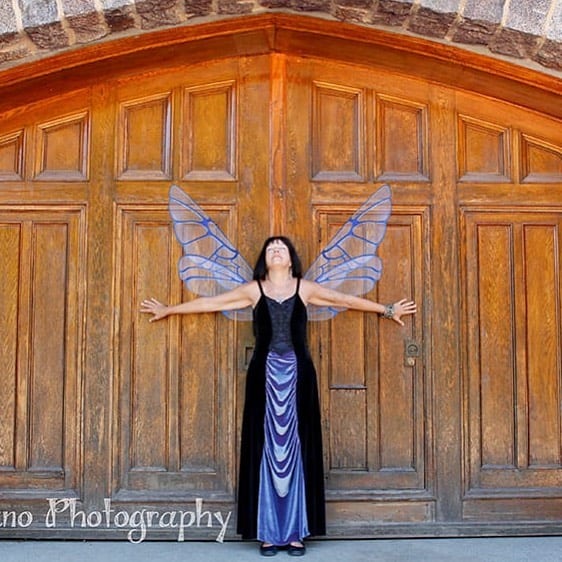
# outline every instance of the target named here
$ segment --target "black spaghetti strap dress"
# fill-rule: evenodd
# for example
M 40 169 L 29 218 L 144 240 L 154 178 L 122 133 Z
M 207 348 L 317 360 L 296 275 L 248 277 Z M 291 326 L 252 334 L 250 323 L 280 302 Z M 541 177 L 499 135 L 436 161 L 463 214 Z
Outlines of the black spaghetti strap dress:
M 261 296 L 254 310 L 255 349 L 248 368 L 242 429 L 239 478 L 237 531 L 245 539 L 254 539 L 278 545 L 284 545 L 311 535 L 325 535 L 325 505 L 320 413 L 316 373 L 308 350 L 306 334 L 307 320 L 306 308 L 299 295 L 300 279 L 295 294 L 280 303 L 266 296 L 260 283 Z

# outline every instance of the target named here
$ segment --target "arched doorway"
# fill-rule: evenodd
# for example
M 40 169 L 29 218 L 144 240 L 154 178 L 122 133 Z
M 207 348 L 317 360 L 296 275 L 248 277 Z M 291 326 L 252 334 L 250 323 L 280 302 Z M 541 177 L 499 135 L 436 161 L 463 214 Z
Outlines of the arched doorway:
M 138 314 L 138 302 L 149 294 L 171 302 L 186 298 L 174 266 L 181 252 L 171 233 L 166 205 L 169 184 L 180 183 L 216 219 L 251 261 L 268 233 L 282 230 L 296 240 L 308 264 L 332 231 L 383 181 L 392 185 L 394 210 L 381 254 L 386 270 L 373 298 L 384 302 L 408 294 L 420 302 L 420 313 L 401 330 L 354 313 L 312 328 L 311 341 L 319 371 L 326 451 L 329 535 L 360 536 L 553 532 L 562 520 L 560 440 L 561 301 L 560 258 L 562 135 L 552 82 L 524 72 L 513 78 L 499 61 L 490 68 L 473 55 L 459 63 L 445 60 L 446 49 L 424 56 L 422 41 L 398 46 L 382 33 L 311 22 L 305 18 L 278 15 L 191 28 L 186 36 L 162 32 L 138 42 L 125 40 L 82 56 L 66 54 L 26 77 L 7 82 L 2 91 L 0 145 L 0 206 L 4 299 L 0 311 L 4 348 L 1 373 L 4 389 L 0 480 L 5 510 L 32 513 L 34 523 L 12 529 L 23 536 L 105 537 L 124 532 L 118 522 L 152 512 L 151 538 L 178 539 L 178 526 L 159 524 L 165 513 L 209 513 L 211 524 L 185 526 L 185 538 L 216 537 L 220 522 L 234 508 L 238 440 L 245 361 L 251 342 L 251 327 L 219 317 L 186 318 L 152 326 Z M 47 527 L 45 514 L 54 504 L 60 508 L 55 526 Z M 415 343 L 420 352 L 409 364 L 406 344 Z

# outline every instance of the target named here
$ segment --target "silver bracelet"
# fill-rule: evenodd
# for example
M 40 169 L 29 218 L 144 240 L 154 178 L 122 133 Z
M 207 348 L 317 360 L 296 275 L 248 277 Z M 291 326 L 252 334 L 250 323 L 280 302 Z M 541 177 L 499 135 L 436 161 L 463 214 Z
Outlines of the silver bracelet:
M 385 308 L 383 313 L 382 314 L 383 318 L 387 319 L 391 319 L 393 318 L 395 313 L 394 308 L 394 304 L 387 304 L 389 305 L 385 305 Z

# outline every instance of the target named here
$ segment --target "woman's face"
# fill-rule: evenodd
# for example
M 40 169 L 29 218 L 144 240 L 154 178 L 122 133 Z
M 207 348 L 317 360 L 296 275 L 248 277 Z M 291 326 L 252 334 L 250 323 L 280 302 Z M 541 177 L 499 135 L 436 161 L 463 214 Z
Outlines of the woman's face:
M 273 266 L 286 267 L 290 268 L 291 264 L 289 249 L 281 240 L 274 240 L 266 247 L 266 265 L 268 269 Z

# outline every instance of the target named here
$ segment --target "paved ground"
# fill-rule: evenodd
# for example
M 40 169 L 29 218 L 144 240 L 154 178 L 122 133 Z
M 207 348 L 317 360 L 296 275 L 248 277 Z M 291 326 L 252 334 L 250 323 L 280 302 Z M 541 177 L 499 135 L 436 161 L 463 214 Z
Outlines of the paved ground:
M 424 539 L 336 540 L 308 541 L 307 554 L 302 560 L 308 562 L 459 562 L 562 562 L 562 536 L 551 537 Z M 26 541 L 0 540 L 0 562 L 180 562 L 241 562 L 267 560 L 259 555 L 256 544 L 239 542 L 144 542 L 138 545 L 126 542 L 62 541 Z M 280 552 L 271 560 L 279 561 L 291 559 L 286 552 Z

